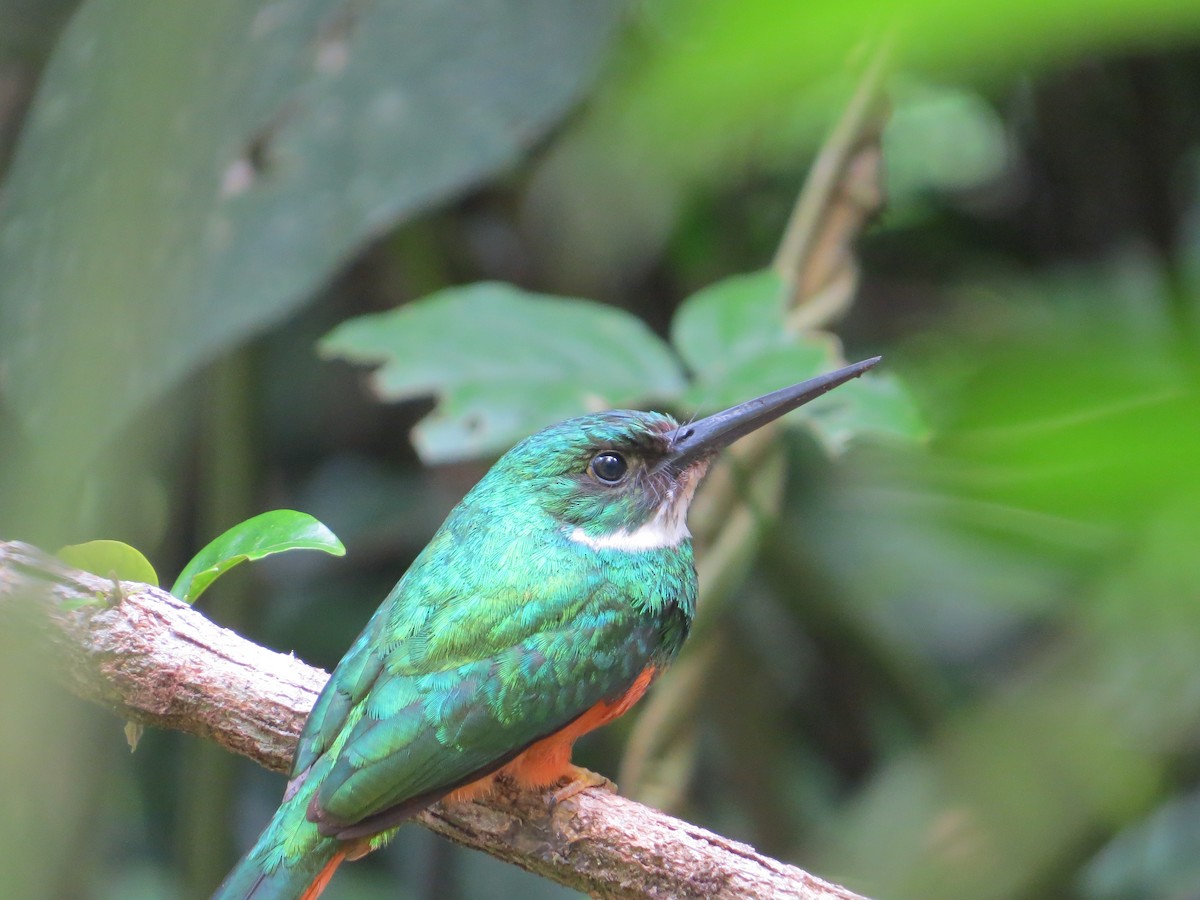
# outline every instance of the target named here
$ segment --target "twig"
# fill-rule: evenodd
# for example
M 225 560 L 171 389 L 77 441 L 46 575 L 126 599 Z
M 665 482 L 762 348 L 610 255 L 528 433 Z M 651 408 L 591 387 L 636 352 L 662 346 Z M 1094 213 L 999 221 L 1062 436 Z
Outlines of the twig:
M 123 718 L 202 736 L 276 771 L 287 772 L 302 723 L 328 675 L 290 656 L 272 652 L 210 622 L 203 615 L 155 587 L 124 581 L 114 594 L 112 581 L 69 568 L 27 545 L 0 542 L 0 616 L 31 623 L 49 646 L 63 684 L 79 696 L 105 706 Z M 856 894 L 730 840 L 608 792 L 590 789 L 550 810 L 540 798 L 507 796 L 486 804 L 436 805 L 416 820 L 440 834 L 597 897 L 792 898 L 796 900 L 855 900 Z
M 827 327 L 848 308 L 859 280 L 853 244 L 884 203 L 881 136 L 888 112 L 882 89 L 891 54 L 891 38 L 884 38 L 874 50 L 843 113 L 822 146 L 797 199 L 772 265 L 789 287 L 790 328 L 799 332 Z
M 823 145 L 797 199 L 773 263 L 788 289 L 787 327 L 795 332 L 810 332 L 826 327 L 848 308 L 859 280 L 853 244 L 883 203 L 881 136 L 887 107 L 881 91 L 891 52 L 890 37 L 875 45 L 851 99 Z M 726 600 L 744 573 L 744 564 L 758 551 L 763 526 L 747 527 L 746 515 L 776 514 L 782 473 L 769 480 L 759 469 L 776 445 L 777 422 L 745 438 L 723 455 L 701 490 L 691 516 L 698 546 L 702 546 L 699 627 L 721 617 Z M 681 802 L 692 766 L 678 764 L 690 754 L 680 743 L 692 740 L 690 730 L 707 689 L 710 660 L 720 659 L 725 630 L 697 627 L 679 662 L 658 682 L 656 693 L 643 703 L 622 764 L 621 780 L 634 794 L 673 809 Z M 774 484 L 774 493 L 751 505 L 747 497 Z M 750 480 L 732 477 L 738 468 L 752 474 Z

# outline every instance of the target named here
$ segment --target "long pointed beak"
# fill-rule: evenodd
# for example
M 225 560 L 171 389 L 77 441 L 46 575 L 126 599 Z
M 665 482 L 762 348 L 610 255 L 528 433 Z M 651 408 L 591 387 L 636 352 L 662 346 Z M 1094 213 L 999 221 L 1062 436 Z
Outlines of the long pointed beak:
M 869 370 L 879 362 L 882 357 L 874 357 L 747 401 L 698 421 L 681 426 L 668 434 L 671 450 L 664 464 L 676 472 L 681 472 L 697 460 L 710 456 L 749 433 Z

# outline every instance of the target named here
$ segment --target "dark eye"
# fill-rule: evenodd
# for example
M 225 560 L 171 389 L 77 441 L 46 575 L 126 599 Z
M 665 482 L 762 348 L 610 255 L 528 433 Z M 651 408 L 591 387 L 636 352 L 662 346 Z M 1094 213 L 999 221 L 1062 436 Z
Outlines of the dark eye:
M 611 451 L 605 451 L 596 455 L 591 461 L 590 468 L 593 475 L 602 482 L 613 484 L 618 483 L 625 475 L 628 469 L 628 465 L 625 459 L 618 453 Z

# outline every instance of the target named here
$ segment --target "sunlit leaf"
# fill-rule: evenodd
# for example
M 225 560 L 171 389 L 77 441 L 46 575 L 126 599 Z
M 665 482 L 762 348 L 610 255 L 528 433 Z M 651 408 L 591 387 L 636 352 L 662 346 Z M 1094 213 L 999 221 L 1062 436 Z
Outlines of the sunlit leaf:
M 414 430 L 414 442 L 425 461 L 443 461 L 499 452 L 541 427 L 574 415 L 677 398 L 684 389 L 683 374 L 671 350 L 638 319 L 620 310 L 587 301 L 532 294 L 506 284 L 482 283 L 443 291 L 391 312 L 361 317 L 340 325 L 320 343 L 323 355 L 380 366 L 371 382 L 378 396 L 390 400 L 435 396 L 439 406 Z
M 308 514 L 284 509 L 264 513 L 235 525 L 204 547 L 186 566 L 171 589 L 173 596 L 192 604 L 216 578 L 239 564 L 289 550 L 301 549 L 318 550 L 337 556 L 345 554 L 345 547 L 328 528 Z
M 139 550 L 123 542 L 112 540 L 96 540 L 62 547 L 56 554 L 63 561 L 80 569 L 103 577 L 158 585 L 158 577 L 152 565 Z

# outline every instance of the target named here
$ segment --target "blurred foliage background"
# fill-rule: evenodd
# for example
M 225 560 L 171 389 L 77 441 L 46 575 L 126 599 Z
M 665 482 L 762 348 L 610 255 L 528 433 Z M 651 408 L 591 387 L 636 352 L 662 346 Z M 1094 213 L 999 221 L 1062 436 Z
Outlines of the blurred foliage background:
M 1187 898 L 1200 896 L 1200 314 L 1200 6 L 1192 0 L 1055 0 L 771 2 L 416 2 L 0 0 L 0 535 L 49 548 L 103 536 L 140 546 L 167 578 L 218 531 L 267 508 L 310 511 L 346 542 L 345 560 L 296 556 L 242 568 L 204 596 L 202 610 L 259 641 L 331 668 L 408 562 L 487 464 L 486 447 L 455 455 L 444 408 L 423 423 L 422 464 L 409 437 L 452 378 L 437 363 L 469 355 L 470 306 L 402 332 L 426 360 L 399 404 L 376 399 L 361 367 L 317 355 L 320 340 L 351 317 L 391 310 L 448 287 L 493 280 L 624 309 L 664 338 L 683 299 L 711 283 L 770 263 L 818 146 L 843 114 L 880 40 L 892 41 L 882 148 L 888 205 L 858 243 L 861 284 L 836 330 L 851 360 L 879 353 L 916 399 L 928 439 L 860 436 L 835 460 L 805 431 L 784 432 L 774 458 L 749 460 L 767 517 L 744 553 L 710 564 L 727 597 L 689 656 L 641 713 L 587 740 L 578 756 L 631 794 L 877 898 Z M 20 636 L 0 634 L 0 714 L 5 724 L 0 852 L 11 897 L 194 897 L 210 890 L 271 814 L 282 781 L 190 738 L 151 731 L 131 757 L 117 719 L 63 697 Z M 411 828 L 386 852 L 343 870 L 327 897 L 562 896 L 559 888 Z M 527 377 L 516 413 L 502 396 L 458 396 L 465 409 L 541 422 L 563 399 Z M 547 354 L 541 321 L 505 322 L 511 368 Z M 629 361 L 594 353 L 592 382 L 629 391 Z

